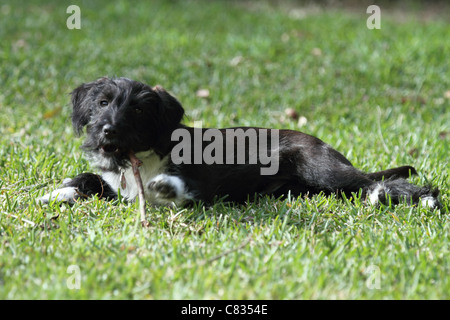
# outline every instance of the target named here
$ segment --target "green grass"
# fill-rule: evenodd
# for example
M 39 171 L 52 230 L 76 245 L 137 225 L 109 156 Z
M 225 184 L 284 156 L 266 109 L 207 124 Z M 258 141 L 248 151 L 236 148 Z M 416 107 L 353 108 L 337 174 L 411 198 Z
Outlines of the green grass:
M 419 11 L 404 12 L 401 20 L 382 6 L 382 30 L 366 29 L 366 7 L 350 12 L 336 9 L 299 11 L 293 4 L 279 5 L 217 1 L 162 1 L 138 2 L 80 1 L 82 30 L 66 29 L 67 5 L 59 1 L 11 1 L 0 4 L 0 171 L 0 299 L 425 299 L 450 299 L 449 171 L 450 83 L 448 15 L 426 20 L 418 19 Z M 298 129 L 321 138 L 347 156 L 360 169 L 371 171 L 407 164 L 415 166 L 421 174 L 411 179 L 418 184 L 430 183 L 440 188 L 444 207 L 440 212 L 402 205 L 393 208 L 368 206 L 361 198 L 354 202 L 323 196 L 283 200 L 264 198 L 246 206 L 217 205 L 185 209 L 149 208 L 150 228 L 141 229 L 136 205 L 119 200 L 111 204 L 94 198 L 74 205 L 38 205 L 35 199 L 59 185 L 63 179 L 91 169 L 79 150 L 83 139 L 74 136 L 70 121 L 70 91 L 81 83 L 104 76 L 124 76 L 168 89 L 179 98 L 187 112 L 186 124 L 201 119 L 205 127 L 254 126 Z M 290 106 L 308 121 L 301 128 L 283 112 Z M 73 264 L 80 269 L 80 289 L 69 289 L 74 274 L 69 272 Z M 206 99 L 195 96 L 198 89 L 208 89 L 211 95 Z

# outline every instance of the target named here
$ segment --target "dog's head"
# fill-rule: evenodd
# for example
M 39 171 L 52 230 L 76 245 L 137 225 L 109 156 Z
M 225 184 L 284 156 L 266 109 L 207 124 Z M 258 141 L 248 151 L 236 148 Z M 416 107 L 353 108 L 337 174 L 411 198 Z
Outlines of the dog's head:
M 124 78 L 111 79 L 107 78 L 101 78 L 93 82 L 82 84 L 72 92 L 72 102 L 73 108 L 72 121 L 74 129 L 79 135 L 86 126 L 87 138 L 83 147 L 92 156 L 95 163 L 103 170 L 116 171 L 127 165 L 129 151 L 140 152 L 154 149 L 161 145 L 164 140 L 170 139 L 171 132 L 179 125 L 184 113 L 182 106 L 176 99 L 159 86 L 153 88 L 142 83 Z

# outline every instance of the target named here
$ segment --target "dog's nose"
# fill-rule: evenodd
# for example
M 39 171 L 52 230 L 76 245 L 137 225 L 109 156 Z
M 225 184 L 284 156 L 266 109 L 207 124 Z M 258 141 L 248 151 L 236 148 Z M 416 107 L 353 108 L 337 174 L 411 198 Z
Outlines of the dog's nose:
M 113 137 L 117 135 L 117 131 L 116 129 L 113 125 L 109 124 L 105 124 L 103 127 L 103 131 L 106 137 Z

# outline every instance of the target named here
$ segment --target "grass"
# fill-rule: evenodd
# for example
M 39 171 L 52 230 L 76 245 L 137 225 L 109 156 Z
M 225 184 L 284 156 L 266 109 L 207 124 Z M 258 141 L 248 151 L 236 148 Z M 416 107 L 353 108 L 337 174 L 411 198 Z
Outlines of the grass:
M 450 82 L 448 16 L 419 20 L 420 8 L 405 12 L 399 21 L 393 11 L 382 6 L 382 29 L 367 30 L 365 7 L 351 12 L 340 9 L 324 10 L 279 3 L 208 1 L 97 2 L 81 1 L 81 30 L 66 29 L 67 5 L 59 1 L 13 1 L 3 1 L 0 7 L 0 87 L 0 299 L 450 299 L 450 284 L 448 183 Z M 420 206 L 372 207 L 357 197 L 356 202 L 321 196 L 282 200 L 262 198 L 244 207 L 220 203 L 210 207 L 148 209 L 149 229 L 141 229 L 136 205 L 119 200 L 109 203 L 94 198 L 74 205 L 38 205 L 35 199 L 57 186 L 66 178 L 91 169 L 79 150 L 83 139 L 74 136 L 70 122 L 70 91 L 79 84 L 104 76 L 125 76 L 154 85 L 159 83 L 177 96 L 187 110 L 186 124 L 201 119 L 205 127 L 254 126 L 298 129 L 323 139 L 347 156 L 356 166 L 368 172 L 406 164 L 414 165 L 421 174 L 411 179 L 418 184 L 430 183 L 440 188 L 443 210 L 430 212 Z M 289 107 L 308 120 L 302 127 L 283 113 Z M 210 95 L 206 99 L 195 95 L 198 89 L 209 89 Z M 80 276 L 79 288 L 72 289 L 78 271 Z

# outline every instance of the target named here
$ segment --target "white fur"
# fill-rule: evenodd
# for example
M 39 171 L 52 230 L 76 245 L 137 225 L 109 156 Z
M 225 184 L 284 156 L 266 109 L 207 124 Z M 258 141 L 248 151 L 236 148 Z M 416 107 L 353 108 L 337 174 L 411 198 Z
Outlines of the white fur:
M 165 174 L 160 174 L 148 182 L 145 186 L 145 191 L 147 192 L 146 197 L 151 203 L 163 205 L 170 205 L 172 204 L 179 205 L 183 204 L 186 200 L 193 198 L 191 194 L 187 193 L 185 184 L 182 179 L 176 176 L 172 176 Z M 174 199 L 165 199 L 162 194 L 151 192 L 148 185 L 155 182 L 161 182 L 170 185 L 175 191 L 176 195 Z
M 180 194 L 184 193 L 185 185 L 183 181 L 178 177 L 165 174 L 160 174 L 154 178 L 149 182 L 163 182 L 171 185 L 176 191 L 177 195 L 182 195 Z
M 377 184 L 377 186 L 370 192 L 368 197 L 371 204 L 374 205 L 378 203 L 379 199 L 379 194 L 381 190 L 382 190 L 384 186 L 381 184 Z
M 151 203 L 161 205 L 161 204 L 170 205 L 173 203 L 177 205 L 182 204 L 186 199 L 191 199 L 190 195 L 185 192 L 185 186 L 183 181 L 179 178 L 175 176 L 171 176 L 163 173 L 168 161 L 168 156 L 162 159 L 152 151 L 148 151 L 135 154 L 137 158 L 143 162 L 139 169 L 140 174 L 144 188 L 145 199 Z M 126 186 L 122 187 L 122 173 L 117 174 L 113 172 L 104 172 L 102 175 L 103 178 L 111 187 L 115 191 L 120 190 L 120 194 L 125 198 L 129 200 L 135 200 L 138 194 L 138 190 L 134 175 L 131 167 L 123 172 Z M 170 201 L 161 197 L 157 194 L 152 194 L 147 186 L 150 182 L 155 180 L 158 181 L 164 180 L 176 190 L 177 195 L 176 199 Z
M 428 196 L 423 198 L 422 197 L 421 202 L 423 207 L 434 208 L 436 205 L 436 200 L 435 198 L 431 196 Z
M 48 203 L 52 201 L 69 202 L 73 204 L 78 196 L 78 194 L 76 188 L 72 187 L 64 187 L 51 192 L 38 199 L 40 201 L 44 203 Z
M 135 154 L 137 158 L 142 161 L 142 165 L 138 168 L 143 183 L 145 199 L 149 202 L 156 205 L 182 205 L 186 200 L 193 199 L 192 195 L 187 193 L 185 185 L 181 178 L 163 173 L 168 163 L 168 157 L 161 158 L 152 151 L 148 151 Z M 131 201 L 135 200 L 138 194 L 138 190 L 134 174 L 131 166 L 122 173 L 106 172 L 102 173 L 103 178 L 110 186 L 116 192 L 120 190 L 120 194 L 126 199 Z M 73 187 L 63 187 L 49 193 L 40 198 L 39 201 L 46 203 L 53 201 L 60 201 L 74 203 L 78 196 L 77 189 Z M 176 195 L 175 199 L 166 199 L 160 194 L 152 191 L 147 187 L 151 182 L 162 182 L 171 186 L 175 191 Z M 65 179 L 63 184 L 69 183 L 72 179 Z M 97 163 L 102 161 L 100 158 Z
M 65 178 L 63 181 L 63 185 L 66 185 L 72 181 L 72 179 L 70 178 Z
M 137 158 L 142 161 L 142 165 L 139 168 L 140 175 L 144 186 L 145 187 L 150 180 L 162 173 L 169 159 L 166 157 L 162 159 L 152 151 L 148 151 L 135 154 Z M 120 190 L 121 195 L 128 200 L 134 200 L 138 194 L 138 190 L 134 175 L 131 167 L 123 172 L 126 184 L 124 189 L 122 185 L 122 178 L 120 172 L 119 174 L 112 172 L 104 172 L 102 175 L 103 179 L 109 184 L 114 191 Z M 145 194 L 146 199 L 149 201 L 148 194 Z

